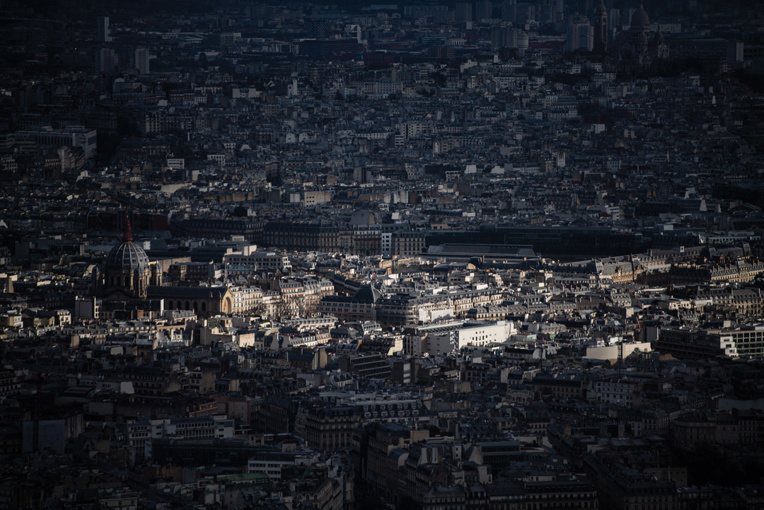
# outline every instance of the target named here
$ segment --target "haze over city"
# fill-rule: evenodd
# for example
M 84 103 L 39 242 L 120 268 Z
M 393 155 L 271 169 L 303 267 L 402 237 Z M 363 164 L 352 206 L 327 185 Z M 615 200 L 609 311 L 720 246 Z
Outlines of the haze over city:
M 348 2 L 0 0 L 0 493 L 0 509 L 58 509 L 501 510 L 687 510 L 764 508 L 764 241 L 764 3 L 735 0 L 520 0 Z

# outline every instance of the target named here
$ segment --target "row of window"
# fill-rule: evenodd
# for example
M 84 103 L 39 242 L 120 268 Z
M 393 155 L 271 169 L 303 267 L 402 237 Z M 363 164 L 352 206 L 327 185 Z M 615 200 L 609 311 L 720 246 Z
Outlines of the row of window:
M 181 300 L 174 301 L 169 299 L 167 302 L 167 309 L 177 309 L 198 311 L 200 308 L 203 312 L 207 311 L 207 303 L 203 301 L 200 306 L 198 301 L 191 302 L 186 300 L 185 302 Z

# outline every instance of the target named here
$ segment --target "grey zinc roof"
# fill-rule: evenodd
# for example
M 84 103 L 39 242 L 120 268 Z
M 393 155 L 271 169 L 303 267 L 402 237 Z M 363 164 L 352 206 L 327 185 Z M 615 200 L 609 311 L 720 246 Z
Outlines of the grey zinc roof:
M 137 269 L 143 271 L 148 267 L 149 261 L 147 254 L 139 245 L 131 241 L 125 241 L 111 250 L 106 259 L 105 266 L 105 270 L 132 271 Z

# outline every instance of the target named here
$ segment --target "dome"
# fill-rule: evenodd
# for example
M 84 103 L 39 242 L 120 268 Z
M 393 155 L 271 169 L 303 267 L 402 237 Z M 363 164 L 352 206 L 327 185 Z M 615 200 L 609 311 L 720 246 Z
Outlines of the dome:
M 634 31 L 637 30 L 645 30 L 649 31 L 650 27 L 650 23 L 649 18 L 647 14 L 642 5 L 632 14 L 630 26 L 630 30 Z
M 131 271 L 138 270 L 142 272 L 148 269 L 149 265 L 148 257 L 144 249 L 137 244 L 133 242 L 131 227 L 128 219 L 122 243 L 111 250 L 106 259 L 105 264 L 105 271 Z
M 111 250 L 106 259 L 105 266 L 105 271 L 133 271 L 137 269 L 142 272 L 149 267 L 149 260 L 145 251 L 137 244 L 131 241 L 125 241 Z

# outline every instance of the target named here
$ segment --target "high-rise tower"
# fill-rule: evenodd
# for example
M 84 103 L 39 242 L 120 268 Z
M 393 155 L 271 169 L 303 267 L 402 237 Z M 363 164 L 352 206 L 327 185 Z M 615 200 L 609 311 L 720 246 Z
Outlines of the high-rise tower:
M 456 4 L 455 19 L 458 22 L 468 22 L 473 21 L 473 4 L 470 2 L 461 2 Z
M 135 68 L 138 70 L 139 74 L 145 75 L 150 74 L 149 49 L 142 47 L 135 49 Z
M 111 42 L 112 40 L 109 24 L 109 16 L 98 16 L 97 19 L 97 42 Z
M 604 0 L 600 0 L 600 3 L 596 10 L 593 22 L 594 28 L 594 35 L 593 50 L 594 52 L 603 54 L 607 52 L 608 38 L 608 33 L 607 10 L 605 6 Z
M 480 22 L 484 19 L 488 19 L 492 18 L 493 6 L 492 2 L 489 0 L 478 0 L 475 4 L 475 21 Z

